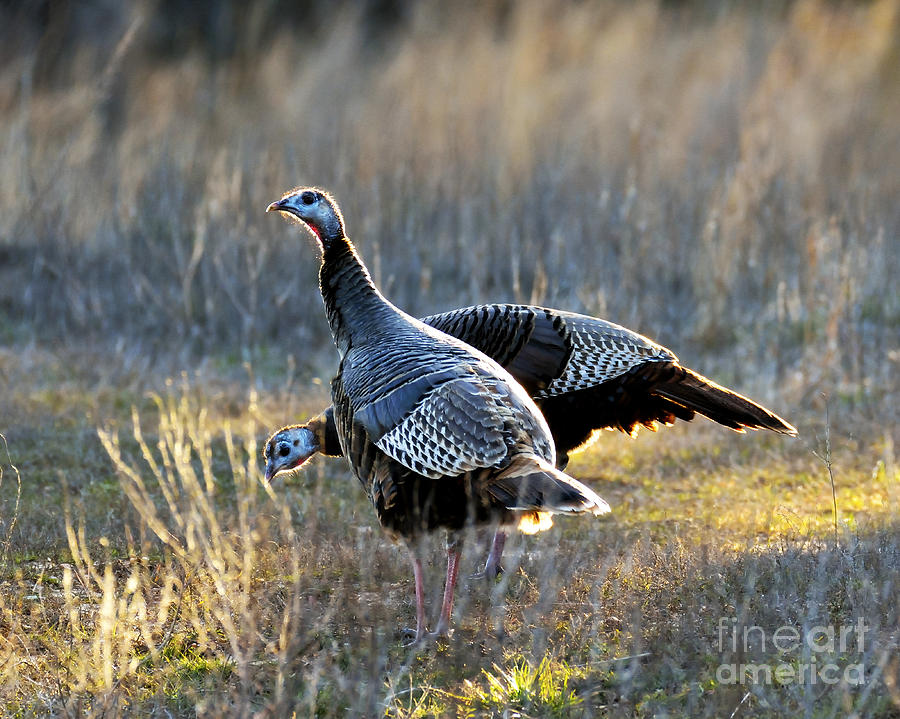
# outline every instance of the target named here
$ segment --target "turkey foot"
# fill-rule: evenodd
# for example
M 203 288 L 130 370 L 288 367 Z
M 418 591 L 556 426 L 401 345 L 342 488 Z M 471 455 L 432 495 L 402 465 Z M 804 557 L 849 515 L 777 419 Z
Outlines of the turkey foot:
M 506 539 L 506 533 L 499 529 L 495 532 L 485 566 L 483 570 L 474 574 L 470 575 L 470 579 L 486 579 L 493 582 L 504 571 L 500 562 Z

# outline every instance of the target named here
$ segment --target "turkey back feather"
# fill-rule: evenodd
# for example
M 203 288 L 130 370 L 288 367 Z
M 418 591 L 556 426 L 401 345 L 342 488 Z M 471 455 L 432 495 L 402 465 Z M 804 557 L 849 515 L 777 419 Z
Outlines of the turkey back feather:
M 424 322 L 477 348 L 506 368 L 531 395 L 546 388 L 563 373 L 572 355 L 572 341 L 565 324 L 558 316 L 543 308 L 517 305 L 483 305 L 466 308 L 424 318 Z

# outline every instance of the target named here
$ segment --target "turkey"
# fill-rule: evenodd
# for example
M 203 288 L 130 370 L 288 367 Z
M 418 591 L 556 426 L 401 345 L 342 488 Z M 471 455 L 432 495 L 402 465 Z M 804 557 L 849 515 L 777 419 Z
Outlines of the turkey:
M 468 343 L 505 367 L 532 396 L 548 422 L 557 450 L 557 468 L 565 469 L 569 453 L 587 444 L 602 429 L 619 430 L 634 437 L 641 425 L 655 431 L 657 423 L 669 425 L 677 419 L 690 420 L 698 413 L 736 431 L 764 429 L 795 436 L 795 427 L 763 407 L 683 366 L 671 351 L 636 333 L 605 320 L 564 311 L 525 305 L 498 304 L 467 307 L 423 318 L 423 322 Z M 277 472 L 299 468 L 315 453 L 339 456 L 342 452 L 336 433 L 332 407 L 307 423 L 281 428 L 265 444 L 266 476 L 270 480 Z M 497 534 L 483 573 L 492 578 L 499 569 L 499 554 L 505 536 Z
M 445 589 L 435 635 L 448 633 L 461 548 L 460 530 L 475 524 L 517 524 L 524 531 L 540 531 L 551 526 L 550 515 L 557 513 L 607 514 L 610 506 L 588 487 L 558 470 L 552 436 L 543 416 L 528 394 L 502 366 L 474 348 L 402 312 L 381 295 L 345 232 L 343 219 L 335 201 L 320 189 L 294 189 L 266 209 L 298 217 L 312 232 L 321 246 L 320 289 L 341 363 L 332 384 L 334 426 L 341 450 L 371 499 L 381 526 L 392 536 L 406 541 L 412 553 L 416 595 L 416 643 L 425 637 L 424 589 L 417 540 L 425 533 L 444 527 L 448 532 L 448 556 Z

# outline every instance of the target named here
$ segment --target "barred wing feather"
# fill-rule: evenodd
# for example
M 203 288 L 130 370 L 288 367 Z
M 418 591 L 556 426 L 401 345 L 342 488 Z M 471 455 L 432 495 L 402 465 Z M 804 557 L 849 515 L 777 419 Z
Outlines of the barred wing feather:
M 531 400 L 502 369 L 485 359 L 483 368 L 479 362 L 459 363 L 452 358 L 437 358 L 427 367 L 411 365 L 409 370 L 390 374 L 373 372 L 371 363 L 359 361 L 352 349 L 344 359 L 341 374 L 344 392 L 354 399 L 353 422 L 363 428 L 369 440 L 392 459 L 423 476 L 437 479 L 502 464 L 516 442 L 526 442 L 530 448 L 554 462 L 555 452 L 546 422 Z M 366 361 L 369 354 L 361 354 Z

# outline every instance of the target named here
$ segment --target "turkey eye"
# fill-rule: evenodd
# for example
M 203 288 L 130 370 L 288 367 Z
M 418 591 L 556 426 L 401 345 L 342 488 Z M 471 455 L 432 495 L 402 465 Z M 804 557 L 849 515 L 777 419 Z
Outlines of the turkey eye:
M 306 205 L 312 205 L 316 200 L 316 194 L 310 191 L 304 191 L 301 196 L 301 202 Z
M 286 445 L 282 445 L 279 451 L 279 456 L 284 457 L 288 456 L 290 452 L 290 448 Z

